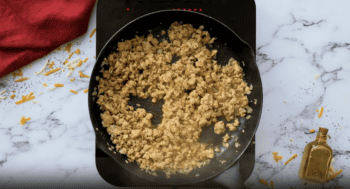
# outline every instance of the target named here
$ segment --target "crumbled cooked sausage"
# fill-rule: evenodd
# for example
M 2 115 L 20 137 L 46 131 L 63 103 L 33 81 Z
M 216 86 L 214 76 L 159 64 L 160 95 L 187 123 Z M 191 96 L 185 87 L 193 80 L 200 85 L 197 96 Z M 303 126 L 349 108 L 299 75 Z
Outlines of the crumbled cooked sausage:
M 247 95 L 251 90 L 243 80 L 243 72 L 237 61 L 231 58 L 226 66 L 218 65 L 214 58 L 218 50 L 208 50 L 204 44 L 213 43 L 215 39 L 210 37 L 209 33 L 203 30 L 203 26 L 197 29 L 188 24 L 182 25 L 175 21 L 167 32 L 171 41 L 159 41 L 150 34 L 146 37 L 137 36 L 133 39 L 118 43 L 118 53 L 112 53 L 104 59 L 104 64 L 109 65 L 109 69 L 100 71 L 104 74 L 99 80 L 98 95 L 97 102 L 104 111 L 101 115 L 103 127 L 107 127 L 107 132 L 111 134 L 111 139 L 116 146 L 116 150 L 128 156 L 128 162 L 137 162 L 141 169 L 148 171 L 164 170 L 169 175 L 177 172 L 182 173 L 188 173 L 207 164 L 214 156 L 214 150 L 206 144 L 198 142 L 203 127 L 215 123 L 215 133 L 224 133 L 225 129 L 224 121 L 217 122 L 217 117 L 223 117 L 229 122 L 234 120 L 233 124 L 226 124 L 230 131 L 235 130 L 239 123 L 236 117 L 244 117 L 249 109 Z M 162 122 L 155 128 L 151 122 L 152 115 L 138 105 L 136 109 L 128 105 L 130 94 L 144 99 L 151 98 L 153 103 L 163 99 L 164 103 L 162 108 L 163 116 Z M 174 63 L 170 63 L 175 55 L 181 58 Z M 228 140 L 226 135 L 224 141 Z

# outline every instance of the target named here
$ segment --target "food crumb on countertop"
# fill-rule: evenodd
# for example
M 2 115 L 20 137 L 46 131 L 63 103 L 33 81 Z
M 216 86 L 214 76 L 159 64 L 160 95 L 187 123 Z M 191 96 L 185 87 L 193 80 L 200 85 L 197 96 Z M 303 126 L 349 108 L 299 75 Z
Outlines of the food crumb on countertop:
M 315 129 L 313 129 L 309 130 L 310 133 L 314 133 L 315 131 Z
M 70 81 L 72 82 L 76 79 L 74 78 L 70 79 Z
M 45 87 L 49 86 L 44 82 L 42 85 Z
M 92 38 L 96 31 L 96 28 L 94 28 L 91 32 L 89 36 L 91 38 Z
M 30 117 L 26 118 L 23 116 L 22 116 L 20 120 L 20 124 L 23 125 L 28 121 L 32 119 Z
M 75 53 L 78 54 L 82 53 L 81 52 L 79 48 L 77 49 L 76 49 Z
M 318 74 L 317 74 L 315 75 L 315 79 L 317 79 L 321 76 Z
M 87 62 L 88 58 L 85 58 L 84 61 L 84 63 Z
M 274 188 L 274 182 L 271 180 L 270 184 L 272 189 Z
M 71 89 L 70 92 L 75 93 L 73 94 L 78 94 L 78 92 Z
M 52 70 L 51 70 L 45 73 L 44 75 L 47 76 L 52 74 L 60 70 L 61 70 L 61 68 L 57 68 Z
M 80 60 L 77 65 L 77 67 L 80 67 L 82 65 L 83 61 L 81 60 Z
M 16 82 L 21 82 L 25 81 L 29 79 L 29 77 L 24 77 L 26 78 L 21 78 L 14 81 Z
M 19 77 L 23 76 L 23 73 L 22 68 L 19 68 L 19 69 L 11 73 L 13 77 Z
M 64 49 L 66 51 L 69 53 L 71 52 L 71 47 L 74 46 L 70 43 L 68 43 Z
M 49 60 L 47 60 L 47 61 L 43 67 L 42 68 L 42 69 L 37 72 L 35 72 L 35 75 L 38 75 L 42 73 L 45 69 L 49 63 Z M 22 75 L 23 75 L 23 74 L 22 73 Z
M 64 85 L 65 84 L 60 84 L 56 83 L 58 84 L 54 84 L 54 87 L 63 87 Z
M 288 102 L 284 101 L 282 102 L 286 103 Z
M 277 163 L 283 159 L 283 156 L 278 156 L 278 152 L 272 152 L 273 156 L 273 158 L 276 162 Z
M 53 69 L 54 63 L 54 61 L 53 61 L 49 64 L 48 65 L 50 69 Z
M 294 154 L 293 156 L 286 161 L 284 165 L 286 165 L 291 161 L 297 157 L 297 154 Z
M 342 126 L 338 129 L 342 129 L 344 127 Z
M 12 99 L 14 99 L 16 95 L 14 94 L 13 94 L 9 97 Z
M 82 73 L 82 71 L 79 71 L 79 74 L 80 78 L 89 78 L 89 76 Z
M 68 57 L 67 60 L 68 60 L 73 56 L 74 52 L 71 52 Z
M 319 118 L 322 117 L 324 108 L 322 106 L 321 108 L 318 116 Z
M 263 179 L 259 179 L 260 183 L 264 184 L 264 185 L 268 186 L 268 185 L 267 181 Z
M 18 105 L 23 103 L 34 99 L 36 97 L 31 95 L 35 94 L 32 92 L 28 95 L 22 95 L 22 99 L 16 102 L 15 104 Z
M 88 93 L 88 89 L 84 89 L 83 93 L 84 91 L 84 93 Z

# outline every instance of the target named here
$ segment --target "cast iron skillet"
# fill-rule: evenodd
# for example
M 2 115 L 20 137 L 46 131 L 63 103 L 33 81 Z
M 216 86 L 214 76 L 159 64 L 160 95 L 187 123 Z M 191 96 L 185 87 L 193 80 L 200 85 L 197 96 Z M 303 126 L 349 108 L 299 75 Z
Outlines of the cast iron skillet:
M 251 47 L 237 36 L 232 30 L 222 23 L 215 19 L 202 13 L 179 10 L 164 10 L 147 14 L 136 19 L 130 22 L 123 27 L 112 36 L 102 49 L 96 60 L 91 76 L 89 88 L 88 99 L 89 111 L 91 120 L 96 136 L 96 143 L 99 148 L 114 159 L 119 165 L 133 174 L 153 182 L 172 185 L 181 185 L 199 182 L 209 179 L 221 173 L 234 164 L 244 152 L 250 143 L 259 123 L 262 107 L 263 96 L 261 79 L 258 68 L 255 61 L 255 54 Z M 103 77 L 101 69 L 107 70 L 110 66 L 106 65 L 101 67 L 102 61 L 111 53 L 116 51 L 118 42 L 132 39 L 136 35 L 145 37 L 150 33 L 159 40 L 164 38 L 161 34 L 161 29 L 166 31 L 174 21 L 191 24 L 196 28 L 202 25 L 204 26 L 204 31 L 209 31 L 210 37 L 216 37 L 215 43 L 207 46 L 210 50 L 217 49 L 218 51 L 216 61 L 221 65 L 226 65 L 231 57 L 239 61 L 242 68 L 245 74 L 245 81 L 253 86 L 252 94 L 248 95 L 249 102 L 249 106 L 253 108 L 250 119 L 240 118 L 240 125 L 237 132 L 226 132 L 238 136 L 237 142 L 241 145 L 237 149 L 231 139 L 229 149 L 222 148 L 222 139 L 223 135 L 218 135 L 213 132 L 213 126 L 205 127 L 199 141 L 206 142 L 221 147 L 224 151 L 216 154 L 209 164 L 186 175 L 182 174 L 177 174 L 173 175 L 168 180 L 162 171 L 158 171 L 156 176 L 150 174 L 140 169 L 136 162 L 132 163 L 126 163 L 127 157 L 117 152 L 114 155 L 115 148 L 111 148 L 113 144 L 110 139 L 110 136 L 102 125 L 100 115 L 102 111 L 97 103 L 97 97 L 91 96 L 94 89 L 99 85 L 96 76 Z M 156 116 L 152 121 L 154 123 L 159 123 L 161 119 L 161 102 L 153 104 L 148 100 L 143 100 L 131 96 L 130 103 L 136 109 L 136 103 L 138 103 L 149 112 Z M 254 103 L 254 99 L 257 99 L 257 104 Z M 241 65 L 244 60 L 245 66 Z M 164 37 L 169 41 L 168 37 Z M 244 129 L 244 134 L 241 130 Z M 221 162 L 226 161 L 226 163 Z

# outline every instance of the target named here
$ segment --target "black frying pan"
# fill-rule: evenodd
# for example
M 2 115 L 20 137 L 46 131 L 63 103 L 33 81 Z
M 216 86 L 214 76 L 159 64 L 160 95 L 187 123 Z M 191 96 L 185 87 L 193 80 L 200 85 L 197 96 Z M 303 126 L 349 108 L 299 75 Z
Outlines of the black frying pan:
M 215 19 L 202 13 L 179 10 L 164 10 L 147 14 L 136 19 L 130 22 L 123 27 L 112 36 L 102 49 L 96 60 L 91 76 L 89 88 L 88 99 L 89 111 L 91 120 L 96 136 L 96 143 L 99 148 L 114 159 L 119 165 L 133 174 L 143 178 L 152 182 L 174 185 L 181 185 L 199 182 L 209 179 L 221 173 L 234 164 L 244 152 L 253 138 L 260 120 L 263 98 L 262 85 L 259 71 L 255 61 L 255 55 L 253 49 L 245 42 L 240 39 L 232 30 L 222 23 Z M 217 38 L 213 44 L 207 46 L 210 50 L 217 49 L 218 51 L 216 61 L 221 65 L 226 65 L 231 57 L 239 61 L 242 68 L 245 74 L 244 78 L 247 83 L 253 85 L 252 93 L 248 96 L 249 102 L 249 106 L 253 108 L 250 119 L 240 118 L 240 125 L 237 132 L 225 132 L 238 136 L 239 148 L 235 147 L 234 143 L 230 143 L 230 147 L 214 157 L 209 164 L 199 169 L 197 168 L 187 175 L 183 174 L 178 174 L 172 175 L 168 180 L 162 171 L 157 171 L 157 176 L 152 175 L 140 169 L 136 162 L 132 163 L 126 163 L 127 157 L 116 152 L 115 148 L 111 148 L 113 144 L 110 139 L 110 136 L 102 125 L 100 115 L 102 111 L 97 103 L 97 97 L 92 96 L 93 89 L 99 85 L 96 76 L 103 77 L 101 70 L 103 66 L 105 71 L 110 67 L 107 65 L 101 66 L 103 59 L 108 57 L 109 54 L 116 51 L 118 41 L 133 39 L 136 35 L 145 37 L 150 33 L 159 40 L 161 40 L 161 29 L 166 31 L 175 20 L 184 24 L 191 23 L 193 27 L 198 28 L 202 25 L 204 26 L 204 31 L 209 31 L 210 36 Z M 161 120 L 161 103 L 153 104 L 148 100 L 142 100 L 135 97 L 131 97 L 129 104 L 135 108 L 137 103 L 156 116 L 151 122 L 156 123 Z M 204 128 L 200 140 L 202 142 L 207 142 L 222 148 L 222 139 L 223 135 L 218 135 L 214 133 L 213 125 Z M 253 103 L 256 98 L 257 104 Z M 244 60 L 245 66 L 241 64 Z M 222 163 L 223 159 L 227 163 Z M 244 129 L 244 134 L 241 130 Z

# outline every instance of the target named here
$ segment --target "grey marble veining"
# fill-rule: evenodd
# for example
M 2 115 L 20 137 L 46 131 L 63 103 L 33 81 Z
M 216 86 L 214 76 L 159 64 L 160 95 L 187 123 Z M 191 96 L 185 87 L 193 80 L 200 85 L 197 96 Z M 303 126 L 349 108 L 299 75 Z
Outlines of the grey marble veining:
M 349 158 L 350 114 L 349 106 L 350 94 L 350 19 L 350 1 L 298 1 L 256 0 L 257 16 L 257 63 L 262 76 L 264 95 L 263 111 L 260 124 L 256 134 L 256 163 L 253 174 L 244 184 L 249 188 L 269 188 L 260 183 L 258 179 L 273 181 L 276 188 L 318 188 L 322 185 L 302 182 L 297 176 L 304 146 L 316 138 L 316 133 L 309 134 L 309 129 L 328 128 L 331 138 L 327 141 L 333 149 L 335 161 L 333 165 L 335 169 L 343 169 L 343 173 L 322 187 L 327 188 L 337 187 L 347 188 L 350 184 L 347 178 L 350 178 Z M 31 77 L 26 81 L 16 84 L 11 76 L 0 78 L 0 91 L 7 90 L 2 96 L 7 96 L 7 100 L 0 100 L 0 187 L 31 185 L 35 186 L 39 183 L 46 185 L 68 186 L 78 183 L 82 186 L 103 187 L 112 187 L 98 175 L 95 164 L 95 139 L 88 113 L 87 95 L 82 91 L 88 87 L 89 79 L 79 77 L 78 70 L 90 76 L 94 63 L 96 35 L 89 39 L 88 35 L 96 25 L 96 6 L 92 14 L 87 33 L 71 42 L 73 45 L 72 50 L 80 49 L 82 54 L 73 56 L 70 60 L 90 58 L 81 67 L 76 69 L 71 77 L 67 77 L 68 70 L 47 76 L 36 76 L 34 73 L 41 69 L 47 60 L 54 61 L 55 67 L 60 67 L 69 54 L 64 51 L 54 52 L 30 64 L 33 67 L 26 66 L 23 77 Z M 23 95 L 27 95 L 33 91 L 37 104 L 30 101 L 19 105 L 14 105 Z M 51 89 L 54 83 L 63 83 L 64 87 L 49 91 L 42 85 L 44 81 Z M 272 159 L 274 150 L 284 157 L 278 164 Z M 32 118 L 22 127 L 18 121 L 23 116 Z M 318 118 L 315 110 L 324 107 L 323 117 Z M 294 154 L 298 154 L 297 158 L 291 161 L 287 166 L 283 164 Z M 10 99 L 13 89 L 16 96 L 14 100 Z M 69 93 L 70 89 L 76 90 L 78 94 Z M 314 78 L 319 73 L 319 79 Z M 75 78 L 74 83 L 69 80 Z

